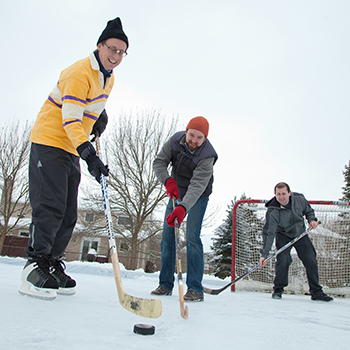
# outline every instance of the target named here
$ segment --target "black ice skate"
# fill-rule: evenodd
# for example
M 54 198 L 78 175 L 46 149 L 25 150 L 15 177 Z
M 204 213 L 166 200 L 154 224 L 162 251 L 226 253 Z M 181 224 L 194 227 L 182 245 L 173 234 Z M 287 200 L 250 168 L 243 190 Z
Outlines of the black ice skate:
M 52 270 L 51 275 L 57 280 L 59 287 L 57 294 L 72 295 L 76 293 L 76 288 L 75 290 L 76 283 L 77 282 L 64 272 L 64 271 L 66 267 L 63 261 L 59 258 L 51 257 L 50 260 L 52 268 Z
M 48 257 L 44 255 L 40 256 L 34 257 L 29 258 L 22 272 L 21 277 L 22 284 L 19 289 L 19 293 L 23 295 L 27 295 L 33 297 L 46 300 L 53 300 L 56 298 L 58 287 L 59 289 L 58 283 L 55 278 L 52 277 L 50 273 L 50 263 Z

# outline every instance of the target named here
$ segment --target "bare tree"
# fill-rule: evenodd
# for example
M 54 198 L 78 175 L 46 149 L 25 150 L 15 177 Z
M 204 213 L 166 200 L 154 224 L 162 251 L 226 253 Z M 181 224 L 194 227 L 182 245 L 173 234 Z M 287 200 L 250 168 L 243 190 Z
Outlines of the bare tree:
M 0 188 L 1 192 L 0 213 L 1 217 L 0 228 L 1 232 L 0 239 L 0 253 L 2 250 L 4 242 L 7 235 L 18 226 L 19 220 L 27 214 L 29 200 L 28 196 L 29 192 L 27 171 L 30 148 L 30 144 L 29 137 L 31 126 L 28 121 L 22 126 L 19 120 L 15 120 L 0 129 Z
M 120 115 L 115 123 L 109 126 L 107 135 L 102 138 L 103 143 L 102 148 L 104 162 L 107 162 L 111 172 L 107 178 L 109 200 L 113 216 L 127 217 L 127 224 L 122 230 L 120 226 L 116 226 L 116 233 L 122 236 L 127 241 L 131 251 L 132 269 L 137 268 L 137 254 L 142 251 L 142 243 L 162 230 L 162 219 L 157 218 L 157 209 L 166 196 L 163 186 L 156 177 L 153 171 L 153 162 L 164 143 L 176 130 L 177 118 L 168 119 L 158 111 L 141 111 L 133 115 L 126 114 Z M 101 202 L 100 193 L 91 191 L 91 186 L 88 191 L 84 190 L 88 201 L 95 204 Z

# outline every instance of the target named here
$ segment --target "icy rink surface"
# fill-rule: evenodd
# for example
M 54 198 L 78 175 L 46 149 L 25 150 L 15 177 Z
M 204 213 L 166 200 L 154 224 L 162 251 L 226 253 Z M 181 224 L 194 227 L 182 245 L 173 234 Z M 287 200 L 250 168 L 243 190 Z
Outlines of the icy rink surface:
M 67 271 L 77 282 L 77 293 L 73 296 L 59 296 L 53 301 L 45 301 L 20 295 L 18 291 L 21 271 L 26 259 L 18 258 L 0 257 L 0 308 L 3 321 L 1 327 L 1 348 L 8 350 L 26 349 L 47 350 L 63 349 L 82 350 L 132 349 L 153 350 L 161 349 L 172 350 L 221 349 L 254 350 L 265 348 L 311 350 L 348 350 L 350 346 L 350 298 L 335 298 L 334 302 L 328 303 L 311 301 L 310 296 L 298 295 L 284 295 L 282 300 L 273 300 L 270 293 L 238 291 L 233 293 L 228 289 L 219 295 L 205 295 L 204 303 L 187 303 L 189 310 L 189 320 L 181 319 L 178 298 L 178 286 L 176 281 L 172 296 L 159 297 L 163 305 L 163 312 L 160 318 L 150 319 L 137 316 L 123 309 L 119 303 L 111 264 L 105 264 L 82 262 L 67 262 Z M 158 286 L 158 273 L 146 274 L 143 270 L 126 271 L 121 264 L 123 287 L 128 294 L 150 299 L 150 291 Z M 154 335 L 142 336 L 133 333 L 133 326 L 137 323 L 153 324 L 156 329 Z M 228 283 L 229 279 L 223 280 L 205 275 L 204 286 L 218 288 Z

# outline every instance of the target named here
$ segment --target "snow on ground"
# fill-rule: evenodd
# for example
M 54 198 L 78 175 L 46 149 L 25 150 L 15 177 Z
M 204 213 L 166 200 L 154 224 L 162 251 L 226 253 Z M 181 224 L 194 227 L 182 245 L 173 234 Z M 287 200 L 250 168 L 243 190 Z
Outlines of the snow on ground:
M 178 286 L 176 281 L 173 296 L 161 297 L 163 308 L 162 316 L 156 319 L 150 319 L 137 316 L 123 309 L 119 304 L 111 264 L 105 264 L 82 262 L 67 262 L 67 272 L 77 280 L 77 293 L 73 296 L 59 296 L 53 301 L 45 301 L 19 295 L 20 275 L 26 260 L 19 258 L 0 257 L 0 280 L 1 348 L 8 350 L 26 349 L 45 350 L 67 349 L 78 350 L 136 349 L 149 350 L 165 349 L 169 350 L 226 349 L 252 350 L 266 348 L 312 350 L 349 349 L 350 331 L 350 298 L 336 298 L 334 302 L 326 303 L 311 301 L 309 296 L 299 295 L 284 295 L 282 300 L 273 300 L 270 293 L 239 291 L 232 293 L 229 289 L 218 295 L 205 295 L 204 303 L 188 303 L 189 320 L 181 319 L 178 298 Z M 129 294 L 140 297 L 149 298 L 149 294 L 158 284 L 158 273 L 147 274 L 142 271 L 126 271 L 121 265 L 124 290 Z M 133 334 L 133 326 L 137 323 L 153 324 L 156 328 L 155 334 L 146 336 Z M 204 285 L 215 288 L 225 285 L 230 279 L 223 281 L 212 276 L 204 276 Z

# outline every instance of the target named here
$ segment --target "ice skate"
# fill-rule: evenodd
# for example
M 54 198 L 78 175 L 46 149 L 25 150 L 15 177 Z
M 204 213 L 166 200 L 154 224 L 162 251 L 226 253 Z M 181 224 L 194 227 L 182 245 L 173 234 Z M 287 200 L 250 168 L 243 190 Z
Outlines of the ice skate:
M 57 280 L 59 287 L 57 294 L 68 295 L 73 295 L 77 292 L 76 291 L 75 287 L 77 282 L 64 272 L 64 271 L 66 267 L 63 261 L 59 258 L 51 257 L 50 260 L 51 264 L 53 271 L 52 269 L 51 275 Z
M 23 270 L 21 275 L 21 279 L 22 283 L 19 289 L 19 293 L 23 295 L 27 295 L 36 298 L 46 300 L 53 300 L 56 298 L 58 287 L 59 289 L 58 283 L 55 278 L 52 277 L 50 273 L 50 264 L 47 256 L 37 256 L 39 257 L 29 258 Z

